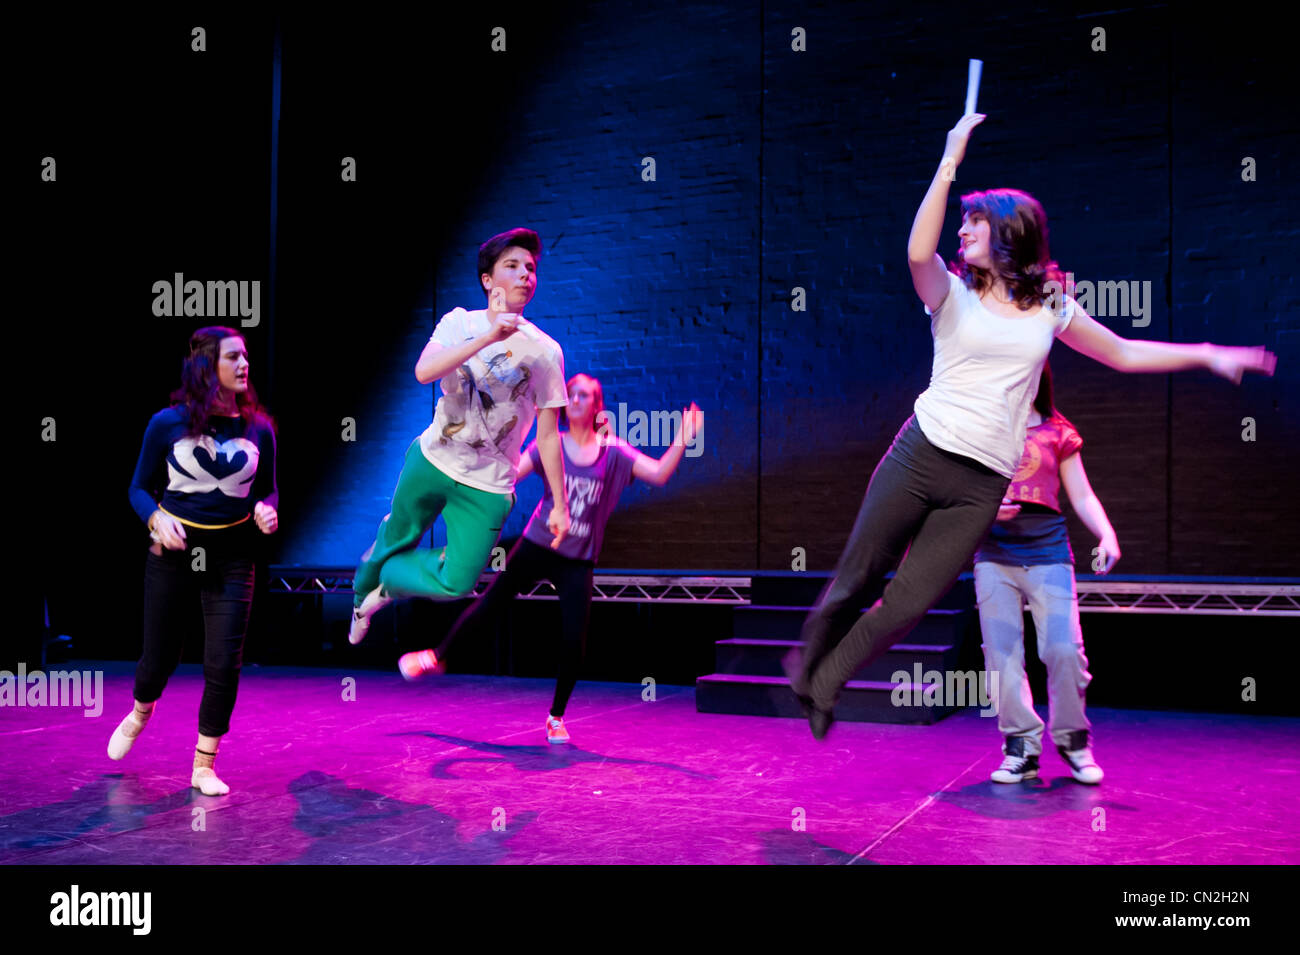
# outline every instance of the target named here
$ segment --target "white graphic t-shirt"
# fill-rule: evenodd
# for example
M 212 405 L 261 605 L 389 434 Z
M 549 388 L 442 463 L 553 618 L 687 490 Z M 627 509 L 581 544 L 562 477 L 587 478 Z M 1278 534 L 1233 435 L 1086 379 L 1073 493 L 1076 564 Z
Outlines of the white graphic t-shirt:
M 522 441 L 532 427 L 538 409 L 565 407 L 567 398 L 561 346 L 521 316 L 516 333 L 482 349 L 441 381 L 443 393 L 437 404 L 433 423 L 419 438 L 424 455 L 436 467 L 460 483 L 491 493 L 511 493 L 515 485 Z M 486 334 L 490 329 L 487 311 L 456 308 L 441 318 L 430 340 L 451 349 Z

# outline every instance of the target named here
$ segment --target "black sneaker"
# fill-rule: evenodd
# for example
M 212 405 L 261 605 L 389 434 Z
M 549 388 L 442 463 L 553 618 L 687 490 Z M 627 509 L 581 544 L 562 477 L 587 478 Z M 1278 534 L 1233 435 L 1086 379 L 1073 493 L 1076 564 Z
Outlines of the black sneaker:
M 1025 779 L 1037 778 L 1039 769 L 1038 755 L 1025 755 L 1025 737 L 1008 737 L 1003 747 L 1004 759 L 1000 767 L 991 774 L 991 780 L 998 783 L 1017 783 Z
M 810 717 L 813 708 L 813 704 L 803 671 L 802 654 L 800 648 L 793 648 L 782 658 L 782 667 L 789 681 L 792 690 L 800 703 L 802 712 L 805 717 Z
M 833 711 L 829 709 L 822 710 L 814 703 L 810 703 L 809 712 L 809 721 L 812 734 L 816 740 L 824 739 L 834 721 Z

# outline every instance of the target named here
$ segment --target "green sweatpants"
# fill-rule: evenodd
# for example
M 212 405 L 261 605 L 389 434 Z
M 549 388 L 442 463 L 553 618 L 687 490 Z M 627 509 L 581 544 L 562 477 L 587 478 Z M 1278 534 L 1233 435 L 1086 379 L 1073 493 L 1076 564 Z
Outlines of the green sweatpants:
M 396 597 L 423 597 L 436 600 L 451 600 L 469 595 L 487 563 L 514 502 L 514 495 L 486 492 L 457 482 L 427 461 L 417 438 L 408 449 L 391 504 L 391 513 L 380 523 L 375 542 L 364 556 L 354 575 L 354 603 L 359 605 L 365 595 L 381 584 L 387 593 Z M 416 544 L 442 513 L 446 522 L 448 543 L 445 549 L 417 549 Z

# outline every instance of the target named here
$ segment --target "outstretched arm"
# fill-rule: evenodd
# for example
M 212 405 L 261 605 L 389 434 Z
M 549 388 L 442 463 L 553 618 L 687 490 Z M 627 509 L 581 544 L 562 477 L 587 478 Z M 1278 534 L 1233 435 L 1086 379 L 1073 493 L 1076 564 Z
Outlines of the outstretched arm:
M 1096 321 L 1075 304 L 1073 318 L 1058 338 L 1073 349 L 1116 370 L 1130 373 L 1145 372 L 1170 372 L 1198 368 L 1205 368 L 1236 383 L 1240 383 L 1243 373 L 1249 370 L 1272 376 L 1276 363 L 1276 356 L 1262 347 L 1238 347 L 1220 346 L 1207 343 L 1185 344 L 1140 340 L 1124 339 Z
M 955 176 L 955 170 L 964 157 L 967 142 L 974 127 L 983 121 L 985 114 L 971 114 L 962 118 L 948 134 L 944 155 L 915 217 L 908 245 L 908 259 L 915 290 L 921 299 L 932 312 L 941 305 L 948 292 L 947 269 L 937 251 L 943 226 L 950 184 Z
M 664 486 L 675 472 L 683 456 L 686 445 L 692 443 L 702 427 L 703 419 L 702 412 L 694 402 L 683 413 L 681 427 L 672 445 L 664 455 L 655 459 L 633 449 L 634 458 L 633 469 L 633 476 L 655 486 Z
M 1107 574 L 1122 555 L 1114 531 L 1102 505 L 1091 487 L 1086 475 L 1080 453 L 1074 453 L 1061 462 L 1059 469 L 1061 480 L 1073 508 L 1083 522 L 1098 539 L 1098 547 L 1104 566 L 1096 573 Z

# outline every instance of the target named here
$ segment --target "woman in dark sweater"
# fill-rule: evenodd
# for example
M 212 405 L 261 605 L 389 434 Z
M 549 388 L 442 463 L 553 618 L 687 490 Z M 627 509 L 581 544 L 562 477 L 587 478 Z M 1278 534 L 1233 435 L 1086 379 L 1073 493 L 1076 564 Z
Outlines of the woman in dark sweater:
M 148 528 L 153 542 L 146 557 L 142 655 L 137 666 L 133 709 L 116 729 L 107 747 L 110 759 L 123 759 L 142 732 L 181 656 L 183 635 L 177 618 L 186 600 L 201 599 L 205 623 L 204 690 L 199 710 L 198 735 L 191 784 L 207 795 L 224 795 L 230 788 L 215 775 L 214 763 L 221 737 L 227 733 L 235 699 L 254 586 L 255 530 L 267 535 L 278 529 L 274 426 L 251 388 L 246 344 L 239 331 L 215 325 L 194 331 L 183 367 L 181 387 L 171 395 L 173 405 L 155 414 L 149 422 L 129 492 L 131 504 Z

